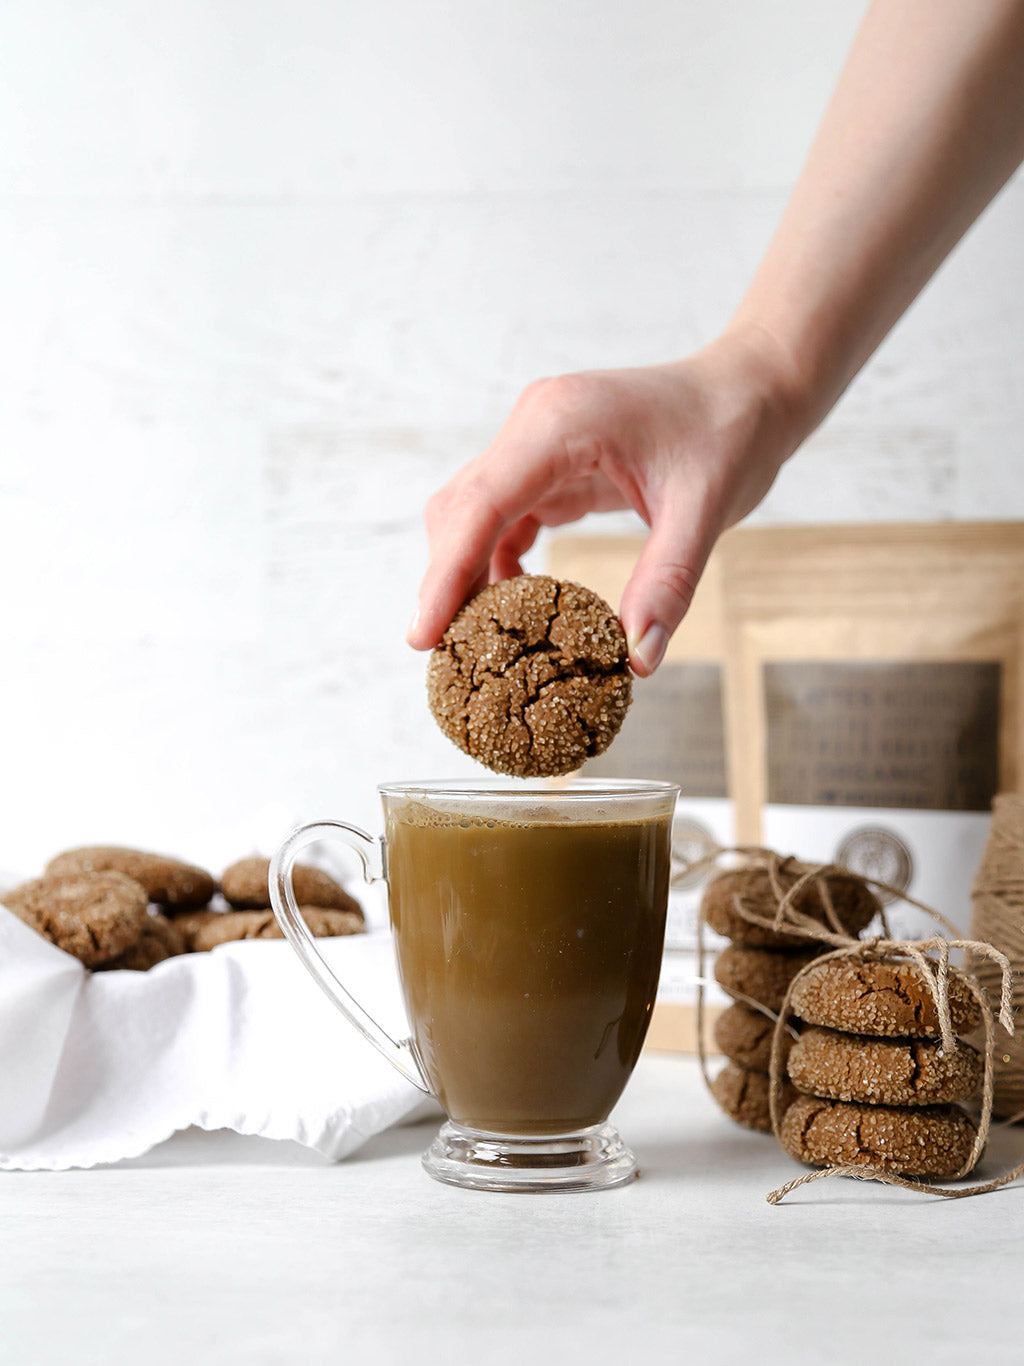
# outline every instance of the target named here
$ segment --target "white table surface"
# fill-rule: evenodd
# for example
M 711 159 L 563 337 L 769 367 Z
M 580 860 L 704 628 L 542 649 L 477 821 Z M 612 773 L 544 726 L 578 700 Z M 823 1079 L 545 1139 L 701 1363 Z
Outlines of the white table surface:
M 389 1132 L 340 1165 L 291 1143 L 188 1131 L 140 1159 L 93 1171 L 0 1174 L 0 1361 L 5 1366 L 54 1363 L 357 1363 L 361 1362 L 632 1363 L 644 1359 L 725 1363 L 920 1361 L 1024 1360 L 1024 1188 L 954 1202 L 846 1180 L 819 1182 L 771 1208 L 764 1195 L 801 1171 L 772 1140 L 731 1126 L 706 1095 L 693 1060 L 646 1054 L 614 1118 L 641 1160 L 642 1178 L 626 1187 L 596 1194 L 525 1196 L 466 1192 L 439 1185 L 422 1173 L 418 1157 L 437 1125 L 423 1123 Z M 1024 1130 L 997 1133 L 982 1171 L 989 1176 L 1024 1152 Z

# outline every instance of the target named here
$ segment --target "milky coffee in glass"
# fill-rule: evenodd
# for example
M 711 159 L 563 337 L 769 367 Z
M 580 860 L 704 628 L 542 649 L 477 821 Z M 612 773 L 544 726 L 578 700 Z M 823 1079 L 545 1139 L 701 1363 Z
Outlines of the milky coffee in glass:
M 653 1008 L 661 962 L 670 866 L 671 819 L 677 789 L 666 783 L 575 781 L 556 786 L 498 781 L 461 784 L 394 784 L 381 787 L 386 834 L 382 842 L 339 822 L 323 822 L 296 832 L 275 858 L 270 875 L 275 911 L 297 952 L 341 1010 L 416 1084 L 435 1096 L 449 1118 L 423 1160 L 430 1174 L 454 1184 L 495 1189 L 587 1189 L 619 1184 L 636 1174 L 635 1160 L 607 1120 L 638 1059 Z M 397 962 L 410 1028 L 408 1040 L 391 1041 L 337 982 L 318 954 L 290 896 L 290 867 L 302 845 L 331 835 L 344 839 L 360 852 L 368 879 L 385 875 Z

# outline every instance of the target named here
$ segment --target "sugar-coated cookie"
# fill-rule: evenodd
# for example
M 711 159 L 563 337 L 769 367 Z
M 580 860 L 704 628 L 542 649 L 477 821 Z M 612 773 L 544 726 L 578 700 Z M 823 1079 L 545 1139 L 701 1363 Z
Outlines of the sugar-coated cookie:
M 965 1042 L 944 1055 L 938 1042 L 930 1039 L 895 1039 L 849 1034 L 814 1026 L 803 1031 L 788 1057 L 788 1069 L 793 1083 L 801 1092 L 826 1098 L 886 1105 L 928 1105 L 968 1100 L 978 1092 L 982 1078 L 982 1060 L 977 1051 Z
M 731 995 L 748 998 L 776 1013 L 780 1011 L 790 982 L 802 968 L 812 961 L 822 950 L 816 946 L 797 951 L 760 949 L 728 944 L 719 954 L 715 964 L 714 975 L 719 984 Z
M 725 871 L 707 884 L 703 899 L 703 914 L 710 928 L 744 947 L 801 948 L 808 942 L 806 938 L 749 923 L 737 908 L 737 902 L 759 917 L 770 918 L 776 913 L 777 901 L 767 867 L 757 864 Z M 879 901 L 863 881 L 850 874 L 833 873 L 821 878 L 839 922 L 851 937 L 855 937 L 868 925 L 880 908 Z M 830 925 L 819 884 L 811 881 L 794 899 L 794 910 L 826 926 Z M 778 882 L 786 892 L 808 871 L 808 865 L 789 857 L 778 866 Z
M 969 1158 L 976 1135 L 976 1128 L 965 1112 L 953 1104 L 910 1108 L 844 1102 L 801 1095 L 785 1110 L 778 1136 L 783 1147 L 797 1160 L 814 1166 L 829 1165 L 872 1166 L 909 1177 L 936 1178 L 955 1176 Z
M 769 1016 L 740 1002 L 733 1002 L 716 1020 L 713 1037 L 717 1047 L 724 1056 L 741 1067 L 766 1073 L 770 1070 L 772 1043 L 776 1023 Z M 781 1056 L 784 1063 L 792 1043 L 792 1036 L 784 1030 Z
M 190 919 L 185 928 L 189 947 L 194 951 L 207 951 L 221 944 L 242 940 L 261 939 L 283 939 L 283 933 L 272 912 L 268 910 L 198 913 Z M 313 937 L 329 937 L 357 934 L 364 931 L 365 924 L 361 913 L 331 908 L 300 906 L 299 909 Z
M 933 995 L 923 981 L 917 964 L 908 960 L 866 960 L 837 957 L 813 966 L 796 985 L 791 1000 L 791 1010 L 806 1022 L 847 1032 L 886 1037 L 938 1037 L 941 1032 Z M 969 1034 L 981 1021 L 980 1009 L 960 972 L 950 966 L 948 981 L 952 1028 L 958 1034 Z
M 132 878 L 144 887 L 150 901 L 171 912 L 198 908 L 208 904 L 215 890 L 215 881 L 207 871 L 175 858 L 135 849 L 116 846 L 94 846 L 68 850 L 52 859 L 46 868 L 47 875 L 60 876 L 102 871 L 116 871 Z
M 489 585 L 461 609 L 430 657 L 427 674 L 428 702 L 443 733 L 466 753 L 495 771 L 521 777 L 553 776 L 568 773 L 605 750 L 619 729 L 632 698 L 627 643 L 620 623 L 607 603 L 589 589 L 541 575 L 524 575 Z
M 227 912 L 205 908 L 181 913 L 173 917 L 173 923 L 184 939 L 187 953 L 194 950 L 194 941 L 198 933 L 208 923 L 222 918 Z
M 220 880 L 221 892 L 234 909 L 267 909 L 271 904 L 268 887 L 269 859 L 260 857 L 248 857 L 237 861 L 224 870 Z M 362 914 L 360 904 L 327 873 L 314 866 L 296 863 L 292 871 L 292 884 L 297 903 L 324 908 L 330 908 Z
M 59 876 L 47 876 L 24 883 L 4 894 L 3 902 L 20 918 L 59 947 L 91 967 L 125 952 L 140 936 L 147 918 L 147 894 L 139 883 L 119 872 L 105 871 Z
M 122 969 L 145 971 L 171 957 L 186 953 L 187 947 L 183 933 L 173 921 L 160 913 L 150 912 L 137 940 L 117 957 L 97 965 L 99 970 Z
M 765 1073 L 744 1068 L 732 1062 L 728 1062 L 711 1083 L 712 1094 L 726 1115 L 742 1126 L 762 1132 L 771 1132 L 769 1077 Z M 784 1083 L 781 1099 L 783 1107 L 788 1106 L 796 1093 Z

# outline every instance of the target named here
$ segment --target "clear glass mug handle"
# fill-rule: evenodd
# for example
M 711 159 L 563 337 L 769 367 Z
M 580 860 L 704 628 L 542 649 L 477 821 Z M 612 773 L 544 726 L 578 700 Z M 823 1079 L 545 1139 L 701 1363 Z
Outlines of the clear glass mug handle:
M 361 862 L 365 881 L 369 884 L 384 878 L 384 841 L 371 836 L 357 827 L 338 821 L 328 820 L 301 826 L 288 837 L 271 860 L 269 872 L 269 891 L 275 916 L 291 946 L 320 988 L 349 1021 L 408 1081 L 427 1094 L 431 1095 L 410 1037 L 397 1042 L 375 1021 L 345 988 L 319 952 L 316 942 L 299 912 L 292 885 L 292 869 L 300 851 L 312 843 L 325 839 L 338 839 L 355 851 Z

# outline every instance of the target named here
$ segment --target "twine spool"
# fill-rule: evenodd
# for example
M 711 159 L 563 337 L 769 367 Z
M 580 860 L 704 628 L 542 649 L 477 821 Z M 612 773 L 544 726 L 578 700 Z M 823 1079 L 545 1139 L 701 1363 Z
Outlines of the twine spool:
M 1006 955 L 1012 968 L 1011 1000 L 1015 1019 L 1021 1019 L 1024 1008 L 1024 794 L 1009 794 L 996 797 L 984 854 L 972 887 L 971 938 L 992 944 Z M 1024 1109 L 1024 1037 L 999 1038 L 994 1055 L 994 1113 L 1001 1117 L 1020 1116 Z M 974 954 L 969 961 L 970 968 L 993 1000 L 998 989 L 998 967 L 992 962 Z

